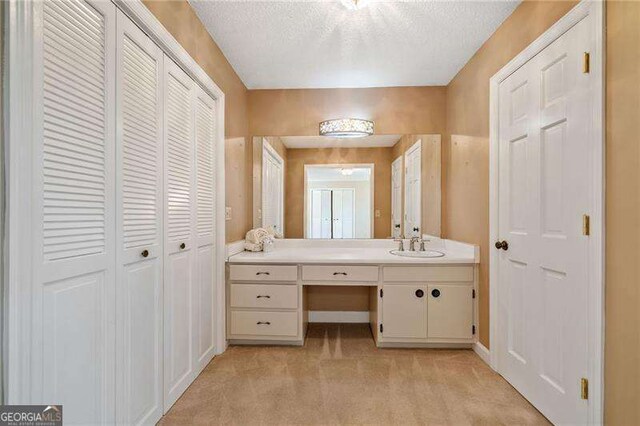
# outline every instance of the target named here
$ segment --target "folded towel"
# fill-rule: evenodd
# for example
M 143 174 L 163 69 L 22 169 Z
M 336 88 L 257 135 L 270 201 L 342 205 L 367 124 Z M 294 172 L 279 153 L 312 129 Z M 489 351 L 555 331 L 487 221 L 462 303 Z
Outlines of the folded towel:
M 257 228 L 251 230 L 247 232 L 245 239 L 245 250 L 255 252 L 263 250 L 263 241 L 267 238 L 271 236 L 268 230 L 263 228 Z

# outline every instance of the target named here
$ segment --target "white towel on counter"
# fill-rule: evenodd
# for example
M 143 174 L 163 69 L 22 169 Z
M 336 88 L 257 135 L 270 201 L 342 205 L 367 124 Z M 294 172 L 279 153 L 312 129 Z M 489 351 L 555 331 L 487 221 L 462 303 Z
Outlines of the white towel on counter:
M 256 228 L 251 230 L 247 232 L 245 239 L 245 244 L 244 246 L 246 251 L 253 251 L 251 252 L 263 251 L 264 247 L 264 241 L 267 239 L 283 238 L 281 234 L 276 233 L 272 226 L 267 228 Z

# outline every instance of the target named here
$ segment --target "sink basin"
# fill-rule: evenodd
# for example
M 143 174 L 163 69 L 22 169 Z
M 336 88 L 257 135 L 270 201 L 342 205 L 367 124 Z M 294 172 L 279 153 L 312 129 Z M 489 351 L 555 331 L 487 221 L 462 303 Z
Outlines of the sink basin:
M 397 256 L 407 257 L 420 258 L 434 258 L 443 257 L 444 253 L 435 250 L 417 251 L 409 251 L 407 250 L 403 251 L 397 250 L 391 250 L 390 253 Z

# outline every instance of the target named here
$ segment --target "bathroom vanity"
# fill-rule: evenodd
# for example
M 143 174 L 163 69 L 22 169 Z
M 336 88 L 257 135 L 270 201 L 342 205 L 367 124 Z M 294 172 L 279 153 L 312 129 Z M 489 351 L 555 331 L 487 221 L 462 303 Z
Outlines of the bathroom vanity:
M 476 341 L 478 264 L 479 254 L 476 246 L 445 240 L 438 240 L 427 243 L 426 251 L 435 251 L 439 257 L 417 257 L 419 253 L 402 256 L 392 253 L 398 246 L 391 240 L 276 240 L 275 249 L 269 253 L 241 252 L 229 257 L 227 268 L 227 337 L 232 344 L 280 344 L 303 345 L 309 316 L 307 304 L 307 290 L 309 286 L 365 286 L 369 288 L 369 322 L 377 347 L 401 346 L 406 347 L 467 347 Z

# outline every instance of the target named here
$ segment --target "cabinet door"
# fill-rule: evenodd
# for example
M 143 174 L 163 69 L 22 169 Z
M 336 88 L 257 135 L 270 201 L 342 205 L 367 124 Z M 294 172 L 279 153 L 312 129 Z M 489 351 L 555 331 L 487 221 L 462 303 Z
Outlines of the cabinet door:
M 428 338 L 446 338 L 469 339 L 473 337 L 472 331 L 473 321 L 473 309 L 472 286 L 460 285 L 430 284 L 428 287 Z
M 383 331 L 382 335 L 386 338 L 427 338 L 427 308 L 426 285 L 414 284 L 393 284 L 383 286 Z
M 205 367 L 214 355 L 214 308 L 215 288 L 214 284 L 215 270 L 215 205 L 216 201 L 215 186 L 215 104 L 212 98 L 196 85 L 195 125 L 196 181 L 196 228 L 197 252 L 195 258 L 196 266 L 195 270 L 194 301 L 196 318 L 195 325 L 195 361 L 199 372 Z
M 32 269 L 29 276 L 20 277 L 25 291 L 32 291 L 30 321 L 22 323 L 31 333 L 29 350 L 20 361 L 30 366 L 30 380 L 24 379 L 19 385 L 28 391 L 21 394 L 21 403 L 52 403 L 64 405 L 65 423 L 100 424 L 114 423 L 115 269 L 115 239 L 114 153 L 115 105 L 114 100 L 115 6 L 110 2 L 70 1 L 33 2 L 35 55 L 33 73 L 35 99 L 32 118 L 34 139 L 21 141 L 32 148 L 32 205 L 24 214 L 31 217 L 31 234 L 23 236 L 32 240 Z
M 117 422 L 124 424 L 147 424 L 157 422 L 162 415 L 162 189 L 162 105 L 160 91 L 162 52 L 123 12 L 117 11 L 116 103 L 117 107 L 116 136 L 117 274 L 117 314 L 116 318 L 117 352 Z
M 164 249 L 164 361 L 165 413 L 186 389 L 195 376 L 194 358 L 193 354 L 194 340 L 193 323 L 195 319 L 194 292 L 194 226 L 195 222 L 194 169 L 194 82 L 171 60 L 165 55 L 164 60 L 164 116 L 165 216 Z

